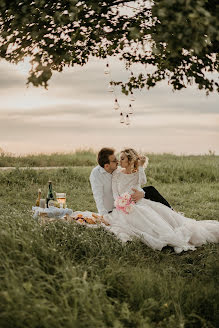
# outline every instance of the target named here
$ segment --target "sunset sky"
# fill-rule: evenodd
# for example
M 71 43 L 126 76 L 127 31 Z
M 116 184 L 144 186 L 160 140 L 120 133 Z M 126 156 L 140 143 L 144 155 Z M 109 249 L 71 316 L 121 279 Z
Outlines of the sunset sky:
M 67 152 L 82 148 L 92 148 L 96 150 L 103 146 L 113 146 L 118 152 L 121 148 L 130 146 L 142 151 L 158 153 L 168 152 L 178 154 L 206 154 L 210 150 L 219 155 L 219 99 L 216 93 L 206 97 L 205 92 L 199 90 L 195 87 L 190 87 L 185 90 L 173 93 L 165 81 L 152 89 L 135 92 L 136 100 L 133 104 L 134 112 L 129 126 L 119 124 L 119 112 L 113 109 L 114 99 L 112 94 L 107 91 L 109 77 L 104 72 L 106 61 L 93 59 L 84 67 L 67 68 L 61 73 L 55 73 L 50 81 L 48 91 L 42 88 L 26 87 L 28 63 L 15 66 L 1 59 L 0 63 L 0 146 L 4 151 L 19 154 L 47 152 Z M 129 75 L 121 61 L 110 59 L 110 63 L 112 78 L 116 80 L 123 80 Z M 129 102 L 129 98 L 125 96 L 117 88 L 117 97 L 122 106 L 123 110 L 127 109 Z M 138 74 L 143 68 L 137 65 L 133 71 Z

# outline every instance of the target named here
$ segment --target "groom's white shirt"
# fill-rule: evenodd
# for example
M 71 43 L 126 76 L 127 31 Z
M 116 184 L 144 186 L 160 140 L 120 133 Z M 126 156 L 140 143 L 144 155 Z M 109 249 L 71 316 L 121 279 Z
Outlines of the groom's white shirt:
M 90 181 L 93 194 L 96 203 L 97 209 L 99 214 L 104 215 L 113 210 L 114 206 L 114 203 L 112 187 L 112 179 L 113 175 L 107 172 L 105 169 L 98 165 L 92 171 L 90 175 Z M 139 167 L 140 183 L 144 185 L 147 181 L 145 173 L 143 167 Z
M 99 214 L 104 215 L 113 210 L 114 204 L 113 194 L 112 189 L 112 174 L 108 173 L 105 169 L 98 165 L 92 171 L 90 175 L 90 181 L 93 193 L 97 208 Z

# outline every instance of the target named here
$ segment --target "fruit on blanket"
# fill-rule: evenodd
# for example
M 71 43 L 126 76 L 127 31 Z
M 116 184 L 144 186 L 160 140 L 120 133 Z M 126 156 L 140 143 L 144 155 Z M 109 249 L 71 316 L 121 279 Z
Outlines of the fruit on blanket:
M 72 218 L 72 219 L 80 223 L 81 224 L 98 224 L 102 222 L 106 224 L 107 226 L 107 222 L 104 221 L 102 216 L 99 215 L 94 213 L 91 213 L 91 216 L 86 216 L 82 214 L 76 214 L 78 215 Z
M 85 219 L 88 224 L 96 224 L 96 222 L 91 218 L 85 218 Z
M 101 218 L 100 217 L 100 216 L 94 213 L 92 213 L 92 216 L 97 219 Z
M 98 215 L 94 213 L 92 213 L 92 215 L 94 218 L 96 222 L 97 223 L 101 223 L 103 218 L 103 216 Z

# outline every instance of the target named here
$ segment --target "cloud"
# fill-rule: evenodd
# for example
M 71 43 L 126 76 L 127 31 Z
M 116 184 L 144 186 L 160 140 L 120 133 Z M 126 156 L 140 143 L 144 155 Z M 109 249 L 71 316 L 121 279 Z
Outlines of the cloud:
M 44 90 L 43 88 L 25 87 L 26 77 L 23 71 L 4 61 L 0 61 L 0 147 L 6 150 L 14 152 L 54 151 L 58 150 L 69 151 L 74 148 L 87 147 L 98 148 L 106 144 L 121 148 L 125 145 L 144 149 L 156 152 L 160 151 L 206 153 L 210 148 L 219 154 L 219 128 L 218 95 L 214 94 L 206 97 L 204 92 L 198 92 L 194 87 L 178 92 L 172 92 L 164 81 L 152 90 L 136 91 L 136 100 L 133 104 L 134 112 L 131 125 L 127 126 L 119 124 L 119 111 L 113 110 L 114 96 L 107 91 L 109 76 L 104 75 L 105 61 L 95 59 L 83 67 L 77 67 L 66 69 L 61 73 L 55 73 L 50 81 L 49 90 Z M 129 74 L 118 60 L 112 59 L 110 63 L 113 78 L 119 80 L 125 80 Z M 122 94 L 117 87 L 116 92 L 122 111 L 126 112 L 130 100 Z M 137 64 L 134 73 L 140 72 L 140 68 Z

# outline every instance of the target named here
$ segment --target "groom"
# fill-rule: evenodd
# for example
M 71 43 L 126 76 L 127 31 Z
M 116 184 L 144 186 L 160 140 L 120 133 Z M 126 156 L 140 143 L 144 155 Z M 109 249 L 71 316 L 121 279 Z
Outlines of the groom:
M 114 206 L 114 202 L 112 188 L 112 174 L 114 170 L 118 167 L 118 161 L 114 153 L 116 150 L 109 148 L 103 148 L 99 151 L 97 160 L 99 165 L 95 167 L 92 171 L 90 175 L 90 181 L 94 198 L 96 203 L 97 209 L 99 214 L 104 215 L 113 211 Z M 154 201 L 159 202 L 171 208 L 171 206 L 153 186 L 143 187 L 144 192 L 133 189 L 134 193 L 132 195 L 133 200 L 136 202 L 142 198 L 145 198 Z

